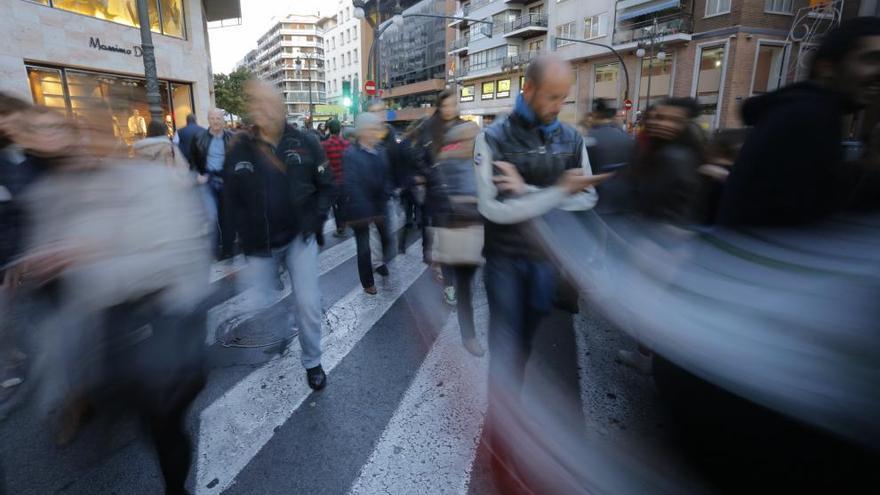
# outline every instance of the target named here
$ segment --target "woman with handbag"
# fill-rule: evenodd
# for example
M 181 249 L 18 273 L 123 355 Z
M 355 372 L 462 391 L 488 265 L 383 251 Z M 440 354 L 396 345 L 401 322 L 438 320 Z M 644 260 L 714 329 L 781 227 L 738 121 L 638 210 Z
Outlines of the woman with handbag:
M 435 162 L 427 171 L 427 186 L 426 203 L 431 220 L 431 261 L 442 266 L 446 286 L 445 293 L 447 302 L 457 304 L 459 324 L 464 347 L 472 354 L 478 357 L 484 355 L 484 350 L 476 338 L 473 313 L 472 292 L 473 279 L 478 268 L 484 261 L 482 254 L 484 233 L 481 217 L 477 209 L 477 198 L 476 181 L 473 165 L 474 142 L 481 129 L 472 122 L 462 121 L 448 129 L 443 138 L 444 146 L 440 149 Z

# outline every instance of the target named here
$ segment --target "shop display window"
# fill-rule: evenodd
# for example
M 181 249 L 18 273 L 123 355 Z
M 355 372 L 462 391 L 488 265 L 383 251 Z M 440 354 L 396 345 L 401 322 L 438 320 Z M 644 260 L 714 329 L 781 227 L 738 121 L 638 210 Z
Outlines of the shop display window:
M 129 26 L 139 27 L 139 20 L 137 10 L 137 0 L 45 0 L 38 2 L 56 8 Z M 148 0 L 148 6 L 151 30 L 157 33 L 180 38 L 184 38 L 184 13 L 182 0 Z

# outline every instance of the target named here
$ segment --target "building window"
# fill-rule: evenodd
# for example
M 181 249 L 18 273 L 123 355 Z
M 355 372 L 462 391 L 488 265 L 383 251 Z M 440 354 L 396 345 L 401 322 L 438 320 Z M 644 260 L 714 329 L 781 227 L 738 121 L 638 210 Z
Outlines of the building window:
M 529 42 L 528 46 L 528 50 L 530 54 L 535 54 L 539 53 L 543 50 L 544 42 L 543 38 L 538 40 Z
M 699 61 L 695 97 L 702 112 L 696 121 L 705 129 L 717 127 L 717 115 L 720 104 L 720 95 L 722 84 L 723 65 L 725 56 L 725 46 L 702 48 L 697 56 Z
M 92 17 L 106 20 L 134 27 L 139 27 L 136 0 L 120 0 L 113 2 L 108 2 L 73 0 L 52 0 L 51 5 L 52 7 Z M 184 38 L 184 14 L 182 0 L 148 0 L 148 6 L 151 30 L 157 33 L 180 38 Z M 45 1 L 39 1 L 45 5 L 50 4 Z
M 481 92 L 481 99 L 486 100 L 495 98 L 495 83 L 496 82 L 492 81 L 482 83 Z
M 358 51 L 359 50 L 355 49 L 353 51 L 353 56 L 354 58 L 353 63 L 356 64 L 358 63 Z
M 353 39 L 356 40 L 358 39 L 358 28 L 356 27 L 352 29 L 353 35 Z
M 765 5 L 764 9 L 766 13 L 785 14 L 793 14 L 793 0 L 765 0 Z
M 707 0 L 706 7 L 706 17 L 714 16 L 729 13 L 731 9 L 731 0 Z
M 761 94 L 773 91 L 779 88 L 784 82 L 784 62 L 786 50 L 786 46 L 782 45 L 766 44 L 759 42 L 759 46 L 756 57 L 755 69 L 753 73 L 752 89 L 751 94 L 754 95 Z
M 584 39 L 590 39 L 607 36 L 608 32 L 608 13 L 602 13 L 585 19 L 584 30 Z
M 641 75 L 639 83 L 639 107 L 646 108 L 659 102 L 671 94 L 672 86 L 672 75 L 673 61 L 670 53 L 665 59 L 661 60 L 657 58 L 644 57 L 642 60 Z
M 609 103 L 612 108 L 618 108 L 620 93 L 620 85 L 619 80 L 620 64 L 616 62 L 606 64 L 596 65 L 594 71 L 593 96 L 593 101 L 603 100 Z
M 139 78 L 71 69 L 31 66 L 27 66 L 28 77 L 34 103 L 63 110 L 75 119 L 88 118 L 106 124 L 108 131 L 112 128 L 115 136 L 129 143 L 142 136 L 142 132 L 151 119 L 147 102 L 145 81 Z M 160 104 L 169 125 L 169 136 L 175 129 L 186 125 L 185 117 L 193 112 L 192 89 L 190 85 L 159 80 Z
M 562 25 L 557 26 L 556 31 L 558 37 L 563 38 L 573 38 L 576 30 L 574 22 L 569 22 Z M 557 45 L 559 47 L 565 46 L 573 43 L 569 41 L 562 41 L 560 40 Z
M 460 102 L 470 102 L 474 101 L 474 97 L 475 85 L 470 85 L 468 86 L 462 86 L 460 93 Z
M 509 79 L 505 79 L 501 80 L 498 80 L 496 84 L 496 98 L 506 98 L 510 96 L 511 80 Z

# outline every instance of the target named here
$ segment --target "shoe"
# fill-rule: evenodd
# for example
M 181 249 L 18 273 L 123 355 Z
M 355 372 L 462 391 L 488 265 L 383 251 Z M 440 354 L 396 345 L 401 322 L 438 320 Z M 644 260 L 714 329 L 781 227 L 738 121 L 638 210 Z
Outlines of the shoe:
M 338 229 L 333 233 L 334 237 L 339 238 L 343 238 L 347 237 L 347 234 L 345 230 L 343 229 Z
M 450 305 L 457 305 L 456 293 L 455 288 L 450 286 L 444 289 L 444 294 L 446 303 Z
M 327 382 L 326 375 L 320 364 L 317 366 L 306 370 L 307 376 L 307 380 L 308 384 L 313 390 L 317 391 L 322 389 L 326 387 Z
M 646 375 L 652 374 L 653 360 L 651 355 L 647 355 L 637 351 L 618 350 L 618 357 L 620 362 L 634 369 L 640 373 Z
M 372 287 L 365 288 L 364 291 L 365 292 L 370 295 L 376 295 L 377 293 L 378 292 L 376 287 L 374 286 L 370 286 Z
M 477 339 L 475 337 L 471 338 L 463 339 L 463 345 L 468 352 L 477 357 L 481 357 L 485 355 L 485 351 L 484 350 Z
M 376 268 L 376 273 L 383 277 L 388 277 L 389 275 L 389 271 L 387 265 L 384 264 Z

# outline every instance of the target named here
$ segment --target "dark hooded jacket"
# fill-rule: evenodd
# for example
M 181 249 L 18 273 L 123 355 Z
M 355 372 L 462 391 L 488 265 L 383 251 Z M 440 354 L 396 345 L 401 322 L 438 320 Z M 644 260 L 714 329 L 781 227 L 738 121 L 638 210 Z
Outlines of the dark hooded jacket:
M 742 109 L 744 123 L 752 127 L 722 192 L 717 223 L 724 226 L 781 226 L 806 224 L 841 210 L 849 200 L 856 180 L 854 167 L 844 166 L 842 118 L 847 112 L 843 100 L 835 93 L 810 82 L 803 82 L 747 100 Z

